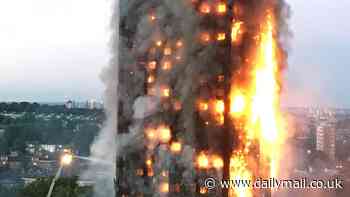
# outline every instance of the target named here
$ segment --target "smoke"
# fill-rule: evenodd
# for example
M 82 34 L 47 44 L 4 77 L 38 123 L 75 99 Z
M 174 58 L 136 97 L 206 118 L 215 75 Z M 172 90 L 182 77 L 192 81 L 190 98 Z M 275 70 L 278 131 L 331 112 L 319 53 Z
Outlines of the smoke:
M 101 78 L 105 85 L 104 97 L 105 109 L 107 119 L 102 129 L 91 146 L 91 157 L 93 161 L 95 160 L 106 161 L 104 162 L 92 162 L 87 170 L 81 175 L 81 179 L 89 179 L 95 181 L 94 190 L 94 197 L 107 197 L 114 196 L 114 184 L 113 180 L 115 179 L 115 162 L 117 146 L 116 139 L 117 128 L 118 96 L 117 91 L 118 87 L 119 59 L 119 8 L 119 0 L 115 0 L 113 7 L 114 11 L 111 24 L 112 30 L 112 57 L 109 66 L 102 71 Z M 109 162 L 109 166 L 105 164 Z
M 105 107 L 107 115 L 107 121 L 91 148 L 91 157 L 116 163 L 115 158 L 121 158 L 123 165 L 118 169 L 113 166 L 98 164 L 93 165 L 81 176 L 93 178 L 97 181 L 94 189 L 96 197 L 114 196 L 114 185 L 113 181 L 118 171 L 122 172 L 121 177 L 116 177 L 118 192 L 126 190 L 132 197 L 141 193 L 159 196 L 157 185 L 152 183 L 169 182 L 169 177 L 164 176 L 164 171 L 175 177 L 176 182 L 187 188 L 185 196 L 192 196 L 194 191 L 190 188 L 195 179 L 193 159 L 198 148 L 210 148 L 209 153 L 217 153 L 222 146 L 222 134 L 220 128 L 214 126 L 199 128 L 196 105 L 197 99 L 201 97 L 207 99 L 221 96 L 214 84 L 218 83 L 217 76 L 226 74 L 222 66 L 229 57 L 220 57 L 223 47 L 218 44 L 203 44 L 200 39 L 205 28 L 203 23 L 207 22 L 195 10 L 190 1 L 184 0 L 164 0 L 160 1 L 152 0 L 145 1 L 135 0 L 116 0 L 113 8 L 112 27 L 112 57 L 109 66 L 102 72 L 102 79 L 106 86 L 105 97 Z M 265 8 L 265 3 L 274 4 L 277 20 L 280 27 L 278 34 L 281 46 L 285 46 L 289 31 L 286 19 L 289 15 L 289 10 L 284 1 L 243 1 L 236 1 L 247 10 L 242 16 L 248 27 L 253 26 L 251 34 L 255 33 L 261 10 Z M 145 129 L 161 125 L 168 124 L 172 131 L 172 140 L 182 141 L 183 149 L 180 155 L 171 155 L 168 145 L 160 144 L 159 140 L 149 142 L 145 137 Z M 143 168 L 145 161 L 149 157 L 155 162 L 152 181 L 145 181 L 146 174 L 142 177 L 135 175 L 135 169 Z M 167 46 L 171 48 L 171 69 L 163 69 L 162 65 L 170 58 L 162 54 Z M 156 71 L 148 71 L 148 62 L 155 59 L 158 63 Z M 155 78 L 152 86 L 145 83 L 150 72 Z M 282 56 L 286 59 L 286 51 L 289 47 L 280 47 Z M 150 22 L 150 15 L 153 13 L 156 20 Z M 174 107 L 177 102 L 181 104 L 180 110 Z M 156 42 L 161 44 L 161 49 L 157 48 Z M 103 172 L 104 176 L 97 176 L 98 172 Z M 179 40 L 184 46 L 177 47 Z M 124 189 L 125 184 L 132 190 Z M 286 62 L 284 60 L 281 67 L 285 67 Z M 124 180 L 123 184 L 119 184 L 120 179 Z M 143 173 L 151 173 L 148 169 Z

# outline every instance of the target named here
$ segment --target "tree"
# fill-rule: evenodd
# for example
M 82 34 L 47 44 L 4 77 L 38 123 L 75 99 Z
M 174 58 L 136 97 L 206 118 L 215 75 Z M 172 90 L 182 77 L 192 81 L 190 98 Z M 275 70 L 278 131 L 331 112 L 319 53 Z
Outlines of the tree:
M 52 197 L 87 197 L 91 196 L 93 190 L 89 187 L 80 187 L 77 182 L 77 177 L 64 177 L 59 179 L 58 179 L 55 185 L 52 195 Z M 41 178 L 28 185 L 19 192 L 19 196 L 17 197 L 46 197 L 48 191 L 52 180 L 52 177 L 48 178 Z

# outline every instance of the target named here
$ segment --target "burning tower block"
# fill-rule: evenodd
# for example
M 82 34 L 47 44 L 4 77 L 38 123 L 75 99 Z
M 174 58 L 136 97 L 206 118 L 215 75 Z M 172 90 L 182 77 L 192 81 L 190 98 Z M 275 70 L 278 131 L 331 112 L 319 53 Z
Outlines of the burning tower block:
M 119 57 L 119 86 L 118 139 L 128 139 L 126 144 L 122 142 L 117 152 L 116 196 L 259 196 L 267 191 L 252 191 L 251 188 L 234 190 L 220 189 L 210 191 L 202 184 L 205 178 L 214 177 L 218 179 L 253 179 L 260 176 L 265 177 L 275 176 L 278 162 L 278 154 L 272 154 L 282 143 L 280 119 L 278 108 L 278 99 L 280 87 L 280 73 L 284 63 L 284 52 L 279 41 L 284 2 L 276 0 L 239 0 L 235 1 L 213 0 L 151 0 L 147 1 L 133 0 L 121 0 L 120 16 Z M 255 102 L 255 98 L 262 99 Z

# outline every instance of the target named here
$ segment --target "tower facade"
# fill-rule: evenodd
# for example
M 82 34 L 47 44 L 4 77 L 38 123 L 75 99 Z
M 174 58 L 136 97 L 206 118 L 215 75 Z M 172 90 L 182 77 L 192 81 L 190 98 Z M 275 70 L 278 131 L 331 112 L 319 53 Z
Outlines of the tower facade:
M 118 138 L 120 146 L 117 152 L 116 196 L 238 196 L 239 191 L 217 188 L 210 191 L 204 186 L 204 180 L 208 177 L 213 177 L 219 180 L 238 177 L 253 179 L 260 175 L 267 178 L 273 175 L 279 158 L 274 152 L 280 145 L 278 108 L 279 70 L 284 60 L 282 50 L 276 40 L 279 34 L 277 26 L 283 22 L 279 21 L 284 1 L 274 0 L 161 0 L 120 0 L 120 33 L 118 45 L 119 54 L 118 99 L 119 106 L 118 119 Z M 269 196 L 271 191 L 256 192 L 248 190 L 244 196 L 260 195 Z

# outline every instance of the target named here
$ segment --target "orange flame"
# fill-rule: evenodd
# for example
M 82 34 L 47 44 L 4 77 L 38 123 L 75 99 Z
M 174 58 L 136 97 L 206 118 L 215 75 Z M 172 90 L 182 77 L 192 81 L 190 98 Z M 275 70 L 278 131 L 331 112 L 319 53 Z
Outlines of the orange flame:
M 160 184 L 160 185 L 159 191 L 162 193 L 168 193 L 169 191 L 169 183 L 168 182 L 164 182 Z
M 170 147 L 171 152 L 175 154 L 177 154 L 181 152 L 182 148 L 182 144 L 179 142 L 172 142 L 171 146 Z
M 222 14 L 224 14 L 226 12 L 227 8 L 225 3 L 224 2 L 220 2 L 219 4 L 218 2 L 216 9 L 217 13 Z
M 148 69 L 153 70 L 155 70 L 157 65 L 157 62 L 155 61 L 150 61 L 148 64 Z
M 159 138 L 160 142 L 164 143 L 168 143 L 170 141 L 171 137 L 171 132 L 169 127 L 164 125 L 160 125 L 162 126 L 158 127 Z
M 260 176 L 267 178 L 277 177 L 278 173 L 280 154 L 280 147 L 284 140 L 283 131 L 283 122 L 280 110 L 280 105 L 279 101 L 280 93 L 279 81 L 281 73 L 278 63 L 278 48 L 275 36 L 275 22 L 272 12 L 268 11 L 267 17 L 263 19 L 261 32 L 254 38 L 257 42 L 257 47 L 247 62 L 246 60 L 248 72 L 239 72 L 238 75 L 244 73 L 248 74 L 244 78 L 249 79 L 249 83 L 241 83 L 237 80 L 231 91 L 230 96 L 230 115 L 241 124 L 241 133 L 239 137 L 243 140 L 242 149 L 240 153 L 232 156 L 231 161 L 233 167 L 230 171 L 231 180 L 237 177 L 251 178 L 253 174 L 252 169 L 249 169 L 246 154 L 250 153 L 250 147 L 253 140 L 257 140 L 260 147 L 259 170 Z M 238 188 L 230 191 L 230 196 L 237 196 L 248 197 L 252 196 L 252 192 L 248 190 L 244 190 Z M 234 41 L 238 34 L 240 27 L 243 23 L 239 22 L 234 25 L 232 29 L 232 40 Z M 240 91 L 244 89 L 244 94 Z M 241 166 L 239 169 L 237 166 Z
M 222 41 L 226 39 L 226 34 L 221 32 L 222 33 L 218 33 L 217 35 L 217 39 L 218 41 Z
M 223 160 L 220 156 L 216 155 L 213 155 L 211 158 L 212 165 L 215 169 L 219 169 L 218 170 L 223 168 L 224 164 Z
M 163 62 L 162 69 L 165 71 L 170 70 L 172 66 L 172 65 L 171 61 L 167 60 Z
M 239 41 L 241 32 L 241 28 L 243 24 L 244 23 L 240 21 L 236 21 L 236 23 L 235 21 L 232 27 L 231 34 L 231 39 L 233 43 L 237 43 Z
M 204 14 L 209 14 L 211 12 L 211 8 L 209 4 L 206 2 L 205 2 L 201 4 L 199 10 L 200 8 L 200 12 Z
M 209 159 L 207 155 L 203 152 L 201 152 L 197 157 L 196 163 L 197 163 L 198 168 L 203 169 L 208 169 L 209 167 Z
M 166 47 L 164 50 L 164 55 L 171 55 L 172 51 L 173 50 L 169 47 Z
M 198 105 L 199 110 L 202 111 L 207 111 L 209 107 L 207 102 L 203 101 L 200 101 Z
M 240 153 L 236 153 L 238 154 L 233 155 L 230 160 L 230 180 L 252 180 L 252 175 L 250 171 L 246 162 L 246 158 Z M 252 188 L 246 187 L 234 187 L 236 188 L 231 188 L 229 191 L 229 196 L 231 197 L 235 196 L 236 197 L 253 197 L 253 193 Z
M 204 33 L 201 33 L 200 38 L 202 42 L 207 43 L 211 41 L 211 38 L 210 33 L 206 32 L 202 32 Z

